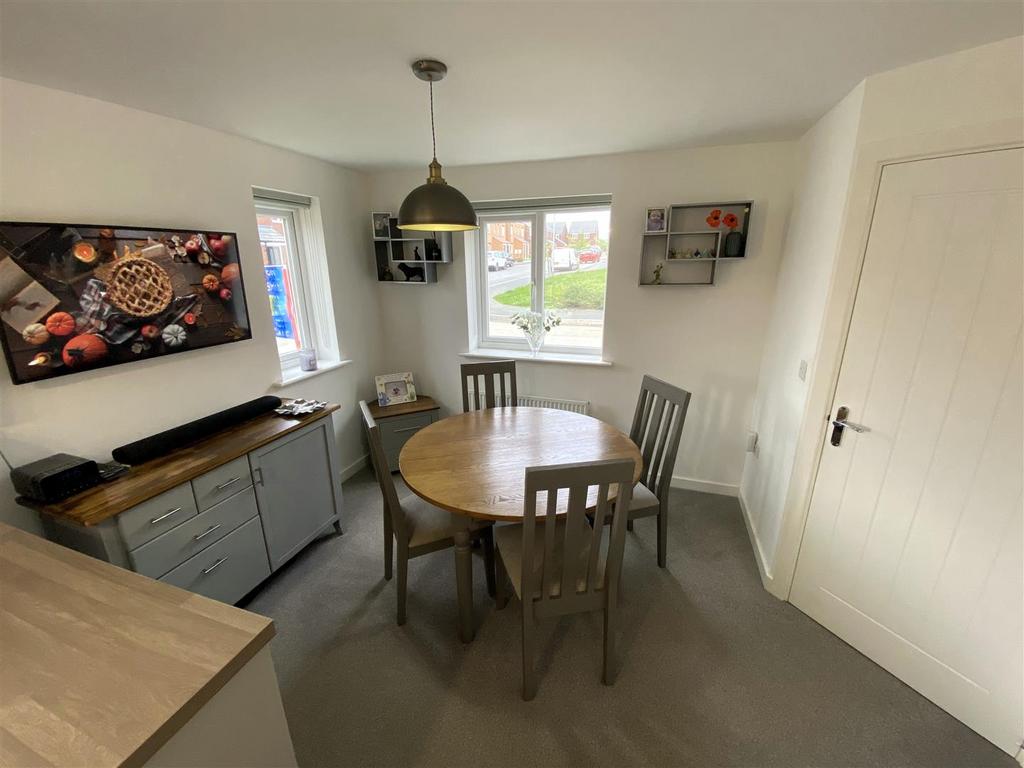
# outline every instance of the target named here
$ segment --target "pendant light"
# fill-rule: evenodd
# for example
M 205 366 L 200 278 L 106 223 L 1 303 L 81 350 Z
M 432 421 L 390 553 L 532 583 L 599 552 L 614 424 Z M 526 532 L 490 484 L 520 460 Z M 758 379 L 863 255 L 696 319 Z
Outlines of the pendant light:
M 436 139 L 434 126 L 432 83 L 442 80 L 448 71 L 446 65 L 437 60 L 417 60 L 411 67 L 417 78 L 428 82 L 430 93 L 431 130 L 434 156 L 429 166 L 429 176 L 426 183 L 411 191 L 401 205 L 398 217 L 398 227 L 402 229 L 436 231 L 464 231 L 478 228 L 476 213 L 468 199 L 458 190 L 447 183 L 442 175 L 442 169 L 436 158 Z

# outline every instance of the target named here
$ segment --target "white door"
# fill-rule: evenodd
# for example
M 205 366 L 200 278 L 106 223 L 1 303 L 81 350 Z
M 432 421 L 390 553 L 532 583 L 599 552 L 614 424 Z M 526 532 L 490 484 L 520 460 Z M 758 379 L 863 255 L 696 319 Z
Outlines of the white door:
M 1011 755 L 1024 733 L 1022 702 L 1022 599 L 1022 459 L 1022 264 L 1024 257 L 1022 178 L 1024 151 L 1015 149 L 896 164 L 884 168 L 850 329 L 831 414 L 845 405 L 848 421 L 867 429 L 859 433 L 847 427 L 833 446 L 833 426 L 827 430 L 791 595 L 792 603 Z

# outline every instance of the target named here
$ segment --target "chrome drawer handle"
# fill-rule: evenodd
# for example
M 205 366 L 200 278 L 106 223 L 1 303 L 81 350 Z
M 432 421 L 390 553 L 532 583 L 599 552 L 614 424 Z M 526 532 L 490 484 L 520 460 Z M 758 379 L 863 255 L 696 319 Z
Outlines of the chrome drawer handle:
M 407 428 L 395 429 L 392 431 L 396 434 L 400 433 L 416 431 L 422 429 L 420 425 Z
M 215 490 L 219 491 L 224 489 L 239 481 L 241 477 L 235 477 L 215 487 Z
M 228 555 L 220 558 L 209 567 L 201 571 L 201 575 L 207 575 L 213 571 L 225 562 L 228 558 Z
M 209 528 L 201 534 L 194 536 L 194 540 L 198 541 L 220 528 L 223 524 L 218 524 Z
M 150 520 L 150 524 L 156 524 L 164 520 L 181 511 L 181 506 L 176 508 L 172 509 L 162 515 Z

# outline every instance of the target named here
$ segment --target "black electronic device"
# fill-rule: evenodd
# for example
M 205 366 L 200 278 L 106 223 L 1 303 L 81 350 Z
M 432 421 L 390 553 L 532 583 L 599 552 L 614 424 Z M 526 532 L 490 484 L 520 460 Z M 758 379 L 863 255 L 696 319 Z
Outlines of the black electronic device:
M 102 479 L 96 462 L 63 452 L 11 469 L 12 482 L 16 491 L 23 496 L 44 503 L 51 503 L 59 501 L 99 484 Z
M 115 461 L 134 466 L 165 454 L 248 420 L 272 411 L 281 406 L 281 398 L 267 395 L 165 431 L 116 448 L 111 453 Z

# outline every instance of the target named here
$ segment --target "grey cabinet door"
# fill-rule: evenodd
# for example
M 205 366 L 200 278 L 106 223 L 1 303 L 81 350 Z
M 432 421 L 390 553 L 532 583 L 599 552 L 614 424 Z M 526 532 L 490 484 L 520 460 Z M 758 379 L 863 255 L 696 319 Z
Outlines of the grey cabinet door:
M 275 570 L 332 524 L 340 529 L 341 488 L 335 453 L 334 436 L 331 419 L 323 419 L 249 454 L 249 459 L 254 475 L 257 500 L 271 566 Z

